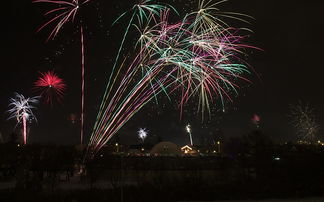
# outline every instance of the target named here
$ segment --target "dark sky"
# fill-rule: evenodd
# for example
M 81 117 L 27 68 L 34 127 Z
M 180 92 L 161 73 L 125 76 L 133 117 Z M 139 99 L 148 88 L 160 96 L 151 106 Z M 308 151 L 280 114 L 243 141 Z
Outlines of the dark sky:
M 229 21 L 229 24 L 238 25 L 250 28 L 254 31 L 247 41 L 265 51 L 250 51 L 248 62 L 254 67 L 260 78 L 256 75 L 249 76 L 252 85 L 242 84 L 239 97 L 234 99 L 234 103 L 228 105 L 228 111 L 224 114 L 219 112 L 206 129 L 201 129 L 200 120 L 189 113 L 185 115 L 185 120 L 179 121 L 179 112 L 174 109 L 171 103 L 165 101 L 164 111 L 152 112 L 156 109 L 150 105 L 132 118 L 119 133 L 122 141 L 132 144 L 139 143 L 135 133 L 139 127 L 145 127 L 150 131 L 152 142 L 155 136 L 181 144 L 188 142 L 184 127 L 189 121 L 193 126 L 193 136 L 197 141 L 207 137 L 210 131 L 221 130 L 224 137 L 229 137 L 243 134 L 251 129 L 250 120 L 255 113 L 261 116 L 261 126 L 264 131 L 275 140 L 280 142 L 291 139 L 295 136 L 295 132 L 289 123 L 287 115 L 289 111 L 289 104 L 294 104 L 301 100 L 314 108 L 319 123 L 322 127 L 324 123 L 324 100 L 321 81 L 324 72 L 323 51 L 324 43 L 322 38 L 324 34 L 324 1 L 320 0 L 299 1 L 291 0 L 231 0 L 218 6 L 222 11 L 233 11 L 247 14 L 254 17 L 250 25 Z M 30 141 L 44 143 L 73 144 L 78 141 L 79 124 L 72 124 L 69 120 L 70 114 L 80 115 L 80 47 L 77 23 L 66 25 L 54 41 L 45 42 L 49 29 L 36 33 L 36 29 L 47 20 L 42 14 L 48 7 L 42 5 L 32 4 L 30 0 L 21 0 L 17 1 L 6 1 L 1 7 L 4 23 L 2 27 L 1 81 L 0 102 L 0 132 L 5 135 L 10 134 L 15 125 L 14 121 L 8 121 L 6 112 L 9 100 L 16 91 L 30 97 L 36 95 L 32 90 L 33 84 L 41 72 L 53 70 L 65 80 L 68 86 L 63 104 L 57 104 L 52 108 L 42 104 L 38 107 L 37 113 L 38 123 L 32 124 L 30 131 Z M 113 20 L 130 6 L 129 0 L 114 1 L 100 0 L 93 0 L 89 5 L 81 10 L 85 27 L 86 63 L 86 133 L 88 138 L 96 115 L 100 99 L 103 94 L 113 60 L 120 42 L 124 24 L 111 27 Z M 184 12 L 184 1 L 173 0 L 170 4 Z

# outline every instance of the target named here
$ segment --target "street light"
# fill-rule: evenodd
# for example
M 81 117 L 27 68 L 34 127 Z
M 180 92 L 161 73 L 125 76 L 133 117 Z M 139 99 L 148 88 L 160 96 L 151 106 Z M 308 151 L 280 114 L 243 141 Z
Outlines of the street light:
M 118 154 L 119 150 L 119 144 L 117 143 L 115 144 L 116 148 L 116 151 Z

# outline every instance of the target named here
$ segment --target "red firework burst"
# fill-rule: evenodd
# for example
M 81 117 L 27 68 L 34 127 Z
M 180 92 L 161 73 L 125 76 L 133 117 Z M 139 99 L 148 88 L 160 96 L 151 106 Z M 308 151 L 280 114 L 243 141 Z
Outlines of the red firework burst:
M 34 87 L 35 91 L 40 92 L 40 94 L 44 100 L 45 103 L 51 105 L 52 107 L 54 97 L 56 98 L 58 102 L 62 102 L 63 97 L 65 89 L 66 89 L 66 85 L 63 80 L 59 77 L 53 71 L 49 71 L 44 73 L 40 73 L 41 75 L 38 79 L 34 84 Z

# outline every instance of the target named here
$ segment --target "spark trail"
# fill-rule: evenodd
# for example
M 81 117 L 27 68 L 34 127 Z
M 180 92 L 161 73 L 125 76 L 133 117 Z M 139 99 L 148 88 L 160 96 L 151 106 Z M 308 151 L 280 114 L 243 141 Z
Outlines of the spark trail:
M 199 101 L 198 105 L 203 117 L 206 109 L 209 113 L 210 103 L 220 99 L 224 106 L 224 99 L 231 100 L 231 94 L 237 94 L 238 81 L 243 80 L 249 82 L 244 76 L 250 73 L 247 63 L 242 58 L 245 49 L 254 47 L 241 43 L 244 37 L 238 34 L 241 30 L 230 27 L 220 22 L 216 12 L 214 16 L 212 5 L 206 4 L 202 0 L 197 11 L 188 14 L 177 23 L 170 23 L 169 16 L 171 10 L 167 8 L 160 10 L 159 17 L 155 16 L 154 20 L 148 20 L 144 26 L 141 20 L 136 27 L 139 32 L 139 37 L 136 43 L 135 57 L 126 57 L 117 71 L 113 71 L 110 77 L 106 92 L 101 105 L 88 147 L 87 158 L 92 158 L 118 131 L 126 122 L 151 100 L 162 93 L 167 96 L 180 92 L 179 106 L 181 113 L 184 106 L 191 98 L 198 97 Z

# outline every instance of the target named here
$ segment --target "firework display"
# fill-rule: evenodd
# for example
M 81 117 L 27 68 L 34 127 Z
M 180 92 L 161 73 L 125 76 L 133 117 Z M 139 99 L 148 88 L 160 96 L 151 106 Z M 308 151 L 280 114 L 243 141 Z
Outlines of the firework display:
M 39 97 L 26 98 L 22 95 L 17 93 L 15 93 L 15 97 L 10 99 L 9 110 L 8 109 L 9 117 L 8 119 L 16 119 L 17 123 L 17 125 L 20 124 L 22 125 L 22 129 L 23 141 L 24 144 L 27 144 L 27 122 L 31 122 L 36 119 L 36 118 L 33 113 L 33 109 L 35 109 L 36 108 L 32 105 L 39 103 L 38 102 Z
M 294 105 L 290 105 L 290 112 L 289 116 L 291 119 L 292 124 L 296 130 L 298 137 L 298 141 L 303 142 L 310 143 L 314 143 L 315 141 L 316 134 L 317 134 L 319 130 L 319 126 L 316 120 L 315 114 L 314 113 L 314 109 L 312 108 L 308 105 L 306 105 L 301 102 L 297 103 L 299 104 Z
M 41 0 L 10 1 L 4 2 L 2 81 L 0 108 L 2 112 L 0 132 L 0 201 L 190 201 L 255 200 L 268 201 L 275 197 L 279 201 L 292 201 L 297 197 L 302 201 L 323 201 L 324 137 L 322 133 L 324 96 L 320 88 L 321 77 L 324 72 L 322 57 L 322 30 L 324 1 L 302 2 L 297 1 L 179 0 Z
M 55 98 L 60 102 L 62 101 L 65 89 L 66 89 L 66 85 L 63 80 L 63 79 L 57 76 L 57 74 L 52 71 L 49 71 L 44 73 L 40 73 L 41 75 L 38 79 L 34 84 L 34 91 L 39 92 L 45 103 L 50 105 L 51 107 L 53 104 L 53 99 Z
M 75 20 L 77 14 L 81 6 L 89 2 L 91 0 L 74 0 L 66 1 L 44 0 L 33 0 L 32 3 L 48 3 L 56 7 L 50 10 L 43 15 L 47 16 L 51 15 L 53 16 L 50 20 L 40 27 L 37 31 L 39 31 L 48 26 L 54 23 L 54 27 L 50 33 L 47 41 L 55 38 L 60 31 L 64 25 Z M 81 145 L 83 144 L 84 122 L 84 98 L 85 76 L 85 56 L 84 39 L 83 26 L 80 20 L 80 31 L 81 53 L 81 120 L 80 141 Z
M 243 76 L 249 73 L 248 66 L 242 58 L 245 49 L 252 47 L 241 42 L 244 37 L 238 34 L 241 30 L 230 27 L 218 18 L 219 14 L 225 16 L 230 15 L 235 17 L 240 14 L 219 12 L 215 5 L 201 1 L 197 12 L 188 13 L 185 17 L 176 23 L 170 23 L 169 16 L 172 9 L 166 7 L 154 6 L 149 7 L 158 9 L 149 12 L 146 16 L 147 21 L 140 20 L 136 27 L 139 31 L 139 37 L 136 43 L 135 57 L 125 58 L 117 71 L 113 71 L 103 99 L 91 137 L 88 150 L 94 154 L 137 112 L 147 103 L 160 94 L 168 96 L 173 93 L 180 93 L 179 106 L 181 112 L 190 98 L 198 97 L 198 108 L 203 118 L 205 111 L 209 113 L 210 103 L 219 100 L 224 104 L 224 100 L 231 100 L 231 92 L 237 93 L 238 81 L 242 80 L 249 81 Z M 143 4 L 133 6 L 146 8 Z

